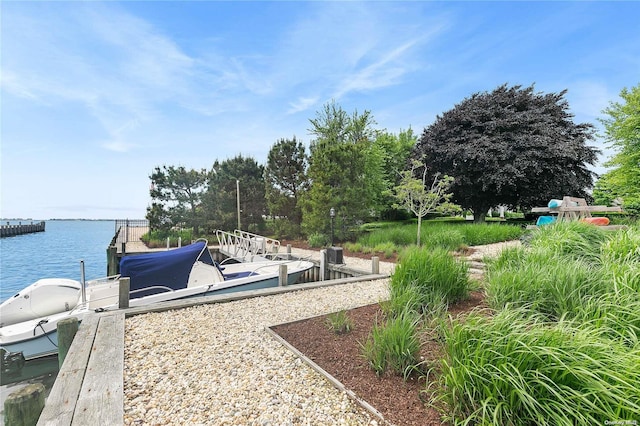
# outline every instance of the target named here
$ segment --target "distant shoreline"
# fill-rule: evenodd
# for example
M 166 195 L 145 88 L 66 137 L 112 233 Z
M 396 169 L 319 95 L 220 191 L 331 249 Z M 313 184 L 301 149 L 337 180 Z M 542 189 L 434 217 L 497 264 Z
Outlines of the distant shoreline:
M 0 222 L 4 222 L 8 221 L 12 222 L 21 221 L 32 221 L 36 222 L 43 221 L 115 221 L 120 219 L 107 219 L 103 218 L 99 219 L 75 218 L 56 218 L 44 219 L 22 218 L 0 218 Z

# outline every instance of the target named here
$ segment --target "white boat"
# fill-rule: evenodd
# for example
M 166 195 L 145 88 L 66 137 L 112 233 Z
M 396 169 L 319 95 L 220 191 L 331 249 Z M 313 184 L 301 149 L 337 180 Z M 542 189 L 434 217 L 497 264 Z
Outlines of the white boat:
M 160 302 L 198 296 L 275 287 L 279 285 L 280 265 L 287 265 L 287 285 L 295 284 L 301 275 L 313 266 L 312 262 L 304 260 L 263 260 L 252 262 L 218 264 L 213 260 L 204 240 L 200 240 L 190 245 L 172 250 L 123 257 L 120 263 L 120 275 L 87 282 L 83 285 L 77 281 L 66 279 L 43 279 L 29 286 L 0 305 L 0 346 L 9 352 L 22 352 L 27 360 L 57 353 L 57 323 L 62 319 L 74 317 L 81 321 L 88 314 L 95 311 L 103 311 L 118 308 L 120 277 L 130 278 L 130 307 L 144 306 Z

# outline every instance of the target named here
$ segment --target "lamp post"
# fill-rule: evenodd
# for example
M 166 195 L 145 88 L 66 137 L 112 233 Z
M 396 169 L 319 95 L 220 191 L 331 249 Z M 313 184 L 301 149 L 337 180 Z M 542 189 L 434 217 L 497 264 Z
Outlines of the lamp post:
M 239 180 L 236 180 L 237 203 L 237 224 L 238 230 L 241 230 L 240 211 L 240 195 Z
M 332 207 L 330 210 L 331 228 L 331 246 L 333 246 L 334 240 L 334 223 L 335 213 L 335 209 Z

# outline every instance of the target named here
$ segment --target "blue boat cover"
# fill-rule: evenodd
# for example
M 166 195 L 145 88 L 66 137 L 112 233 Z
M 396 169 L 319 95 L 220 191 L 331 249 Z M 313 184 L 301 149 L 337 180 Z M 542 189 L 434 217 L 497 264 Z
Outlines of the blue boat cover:
M 164 286 L 175 290 L 187 287 L 190 272 L 194 263 L 199 260 L 210 265 L 215 264 L 209 251 L 206 247 L 206 241 L 198 241 L 189 245 L 168 251 L 156 252 L 139 255 L 124 256 L 120 262 L 120 276 L 130 278 L 130 284 L 131 298 L 137 298 L 148 295 L 163 292 L 158 289 L 150 289 L 146 291 L 137 291 L 153 286 Z

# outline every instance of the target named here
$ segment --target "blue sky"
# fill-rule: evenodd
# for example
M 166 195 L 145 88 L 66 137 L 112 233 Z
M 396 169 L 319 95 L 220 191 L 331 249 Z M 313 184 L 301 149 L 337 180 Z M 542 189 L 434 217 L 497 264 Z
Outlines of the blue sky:
M 1 2 L 1 10 L 1 193 L 0 216 L 6 218 L 143 218 L 149 201 L 149 176 L 155 166 L 170 165 L 209 169 L 216 159 L 222 160 L 241 154 L 263 164 L 272 145 L 280 139 L 294 136 L 309 144 L 309 120 L 332 98 L 348 112 L 370 110 L 379 127 L 395 133 L 410 127 L 418 134 L 439 115 L 475 92 L 490 91 L 501 84 L 534 86 L 543 93 L 568 89 L 567 97 L 576 121 L 596 124 L 608 102 L 617 100 L 620 89 L 640 83 L 640 2 L 208 2 Z

